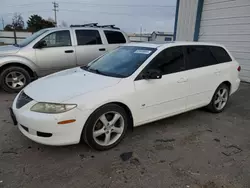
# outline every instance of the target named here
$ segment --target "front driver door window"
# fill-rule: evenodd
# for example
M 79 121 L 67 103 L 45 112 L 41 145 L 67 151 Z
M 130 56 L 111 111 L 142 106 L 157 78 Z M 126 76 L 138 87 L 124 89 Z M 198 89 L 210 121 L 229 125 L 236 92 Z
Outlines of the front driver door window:
M 56 31 L 51 33 L 44 37 L 41 41 L 45 41 L 46 45 L 44 47 L 37 49 L 36 50 L 37 65 L 38 65 L 40 69 L 39 73 L 41 74 L 38 76 L 43 76 L 54 72 L 69 68 L 76 67 L 76 62 L 75 49 L 72 45 L 71 40 L 70 30 L 62 30 L 60 31 Z
M 46 47 L 56 47 L 71 46 L 71 40 L 69 31 L 56 31 L 58 32 L 54 32 L 48 35 L 43 39 L 46 43 Z
M 147 79 L 149 80 L 142 79 L 139 75 L 139 79 L 134 82 L 137 95 L 137 99 L 138 103 L 137 104 L 140 109 L 138 111 L 138 117 L 137 121 L 141 124 L 148 121 L 152 121 L 159 118 L 163 118 L 180 112 L 186 110 L 186 101 L 188 89 L 187 75 L 187 71 L 185 71 L 185 65 L 183 48 L 180 46 L 165 49 L 156 56 L 142 72 L 147 72 L 147 70 L 154 69 L 161 71 L 162 75 L 162 79 Z

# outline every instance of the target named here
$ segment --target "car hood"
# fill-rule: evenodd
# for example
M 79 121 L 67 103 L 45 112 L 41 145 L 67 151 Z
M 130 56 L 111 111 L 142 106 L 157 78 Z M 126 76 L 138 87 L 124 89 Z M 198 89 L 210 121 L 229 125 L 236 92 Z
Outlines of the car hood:
M 39 102 L 48 102 L 59 103 L 70 99 L 76 96 L 85 94 L 89 92 L 98 91 L 104 88 L 112 86 L 118 83 L 122 78 L 118 78 L 110 77 L 92 73 L 85 71 L 80 68 L 74 68 L 70 69 L 56 73 L 40 79 L 28 85 L 23 91 L 30 97 Z
M 21 48 L 11 45 L 7 45 L 5 46 L 0 46 L 0 56 L 10 55 L 13 54 L 17 53 L 20 49 Z

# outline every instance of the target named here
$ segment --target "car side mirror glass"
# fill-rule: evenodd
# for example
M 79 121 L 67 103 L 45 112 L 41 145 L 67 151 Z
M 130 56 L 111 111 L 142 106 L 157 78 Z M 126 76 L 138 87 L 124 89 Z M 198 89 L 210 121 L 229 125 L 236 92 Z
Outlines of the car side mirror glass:
M 142 78 L 145 79 L 161 79 L 162 78 L 162 74 L 161 71 L 155 69 L 151 69 L 142 74 Z
M 42 40 L 40 41 L 33 47 L 39 49 L 43 48 L 47 46 L 47 44 L 45 40 Z

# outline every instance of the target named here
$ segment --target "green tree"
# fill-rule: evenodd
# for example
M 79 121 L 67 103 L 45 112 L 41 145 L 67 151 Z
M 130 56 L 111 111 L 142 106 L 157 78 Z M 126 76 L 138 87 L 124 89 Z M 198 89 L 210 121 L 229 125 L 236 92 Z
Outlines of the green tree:
M 43 19 L 41 16 L 37 15 L 31 15 L 28 20 L 27 23 L 27 27 L 28 31 L 35 32 L 45 28 L 55 27 L 55 24 L 53 22 Z
M 9 24 L 4 27 L 4 31 L 13 31 L 13 26 L 10 24 Z

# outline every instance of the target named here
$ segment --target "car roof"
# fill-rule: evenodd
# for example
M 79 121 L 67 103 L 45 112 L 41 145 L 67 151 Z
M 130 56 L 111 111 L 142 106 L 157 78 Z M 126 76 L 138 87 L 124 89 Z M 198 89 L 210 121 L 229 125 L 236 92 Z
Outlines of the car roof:
M 140 47 L 157 48 L 161 48 L 161 47 L 163 48 L 177 46 L 195 45 L 199 45 L 212 46 L 216 46 L 225 47 L 222 45 L 214 43 L 200 42 L 194 42 L 180 41 L 164 42 L 151 41 L 149 42 L 141 42 L 129 43 L 125 45 L 128 46 L 136 46 Z

